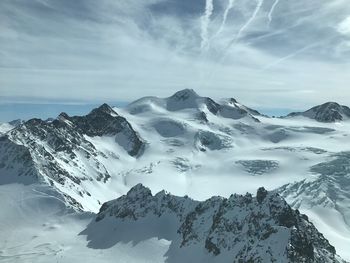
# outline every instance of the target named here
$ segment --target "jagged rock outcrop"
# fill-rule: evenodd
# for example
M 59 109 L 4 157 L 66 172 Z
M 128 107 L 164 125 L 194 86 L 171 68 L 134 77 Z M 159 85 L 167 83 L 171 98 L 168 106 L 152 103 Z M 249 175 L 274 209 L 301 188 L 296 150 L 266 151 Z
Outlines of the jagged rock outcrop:
M 79 133 L 84 134 L 91 137 L 98 136 L 116 136 L 115 141 L 119 144 L 132 156 L 136 156 L 141 153 L 143 145 L 143 141 L 139 136 L 134 130 L 130 124 L 125 118 L 120 116 L 107 104 L 104 104 L 99 107 L 93 110 L 86 116 L 79 116 L 69 117 L 66 113 L 61 113 L 58 119 L 58 122 L 62 122 L 68 124 L 72 124 Z
M 82 234 L 86 234 L 90 244 L 94 242 L 94 228 L 99 226 L 102 230 L 104 223 L 113 228 L 113 219 L 116 224 L 126 222 L 132 227 L 133 222 L 147 222 L 148 218 L 152 218 L 152 223 L 157 224 L 168 217 L 176 218 L 175 222 L 177 231 L 171 236 L 172 242 L 167 253 L 167 262 L 174 262 L 173 257 L 182 253 L 187 256 L 192 250 L 197 255 L 191 255 L 192 259 L 201 258 L 200 252 L 211 257 L 211 262 L 342 262 L 337 256 L 335 249 L 314 226 L 305 215 L 300 214 L 298 210 L 293 210 L 278 193 L 269 192 L 262 188 L 258 190 L 256 198 L 249 194 L 243 195 L 232 195 L 228 198 L 214 197 L 202 202 L 195 201 L 187 197 L 176 197 L 162 191 L 153 196 L 149 189 L 139 184 L 132 188 L 126 195 L 103 204 L 96 218 Z
M 322 104 L 323 105 L 316 106 L 304 112 L 298 112 L 290 113 L 287 117 L 303 116 L 306 117 L 313 119 L 320 122 L 327 122 L 325 123 L 332 122 L 341 121 L 350 118 L 350 108 L 346 106 L 342 105 L 337 104 L 339 103 L 333 102 L 329 102 Z

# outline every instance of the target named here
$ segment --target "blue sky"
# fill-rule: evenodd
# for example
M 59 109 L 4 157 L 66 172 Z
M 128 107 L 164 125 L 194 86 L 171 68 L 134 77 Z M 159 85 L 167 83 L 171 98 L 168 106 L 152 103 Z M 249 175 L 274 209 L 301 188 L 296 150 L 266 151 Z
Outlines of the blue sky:
M 27 120 L 33 118 L 39 118 L 43 119 L 52 118 L 56 118 L 61 112 L 65 112 L 71 116 L 76 115 L 80 116 L 85 115 L 95 108 L 100 106 L 103 103 L 107 102 L 109 105 L 117 107 L 123 107 L 128 104 L 128 102 L 118 101 L 97 101 L 93 102 L 75 101 L 44 100 L 38 98 L 34 100 L 33 99 L 21 98 L 16 101 L 9 101 L 8 99 L 2 98 L 4 102 L 0 104 L 0 122 L 7 122 L 19 119 L 23 120 Z
M 79 105 L 63 104 L 45 104 L 23 103 L 17 103 L 15 104 L 12 103 L 8 104 L 0 104 L 0 122 L 7 122 L 18 119 L 27 120 L 33 118 L 39 118 L 44 119 L 57 117 L 61 112 L 66 112 L 70 115 L 84 115 L 88 113 L 92 109 L 98 105 L 92 104 L 83 104 Z
M 48 101 L 59 101 L 61 105 L 67 105 L 72 101 L 92 105 L 105 101 L 132 101 L 143 96 L 152 95 L 166 97 L 181 89 L 193 88 L 201 95 L 215 98 L 233 97 L 250 107 L 275 111 L 303 109 L 328 101 L 336 101 L 345 105 L 350 99 L 348 88 L 350 81 L 350 6 L 347 0 L 257 0 L 253 1 L 239 0 L 130 0 L 126 1 L 104 0 L 1 0 L 0 5 L 0 100 L 1 116 L 6 116 L 11 110 L 22 112 L 23 116 L 40 107 Z M 18 102 L 18 98 L 24 98 L 23 107 L 10 107 L 8 103 Z

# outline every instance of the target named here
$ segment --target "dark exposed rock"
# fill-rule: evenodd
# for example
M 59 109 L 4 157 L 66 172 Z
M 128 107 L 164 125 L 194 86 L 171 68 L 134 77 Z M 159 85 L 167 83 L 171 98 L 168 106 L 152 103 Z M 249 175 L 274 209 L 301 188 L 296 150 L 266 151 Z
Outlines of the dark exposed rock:
M 292 262 L 340 262 L 336 256 L 334 248 L 300 212 L 292 209 L 278 194 L 266 191 L 263 187 L 258 189 L 256 199 L 249 194 L 244 196 L 234 194 L 228 198 L 214 197 L 202 202 L 195 201 L 191 199 L 178 197 L 167 194 L 163 191 L 153 196 L 149 189 L 139 184 L 130 190 L 126 195 L 103 204 L 96 218 L 99 224 L 103 224 L 104 217 L 113 217 L 117 220 L 128 220 L 137 221 L 155 214 L 160 219 L 170 216 L 177 219 L 178 228 L 175 240 L 171 245 L 169 251 L 181 249 L 201 246 L 214 256 L 231 255 L 233 262 L 279 262 L 283 261 Z
M 209 111 L 215 115 L 217 114 L 220 109 L 221 105 L 217 103 L 213 100 L 210 98 L 206 98 L 205 101 L 205 103 Z
M 208 119 L 206 113 L 202 111 L 201 110 L 198 114 L 197 112 L 196 118 L 199 120 L 203 123 L 208 123 Z
M 13 142 L 9 139 L 8 135 L 3 135 L 5 136 L 0 137 L 0 169 L 1 183 L 18 183 L 29 184 L 34 182 L 38 180 L 39 175 L 36 169 L 35 164 L 31 157 L 30 151 L 25 147 L 23 145 L 19 145 Z
M 350 108 L 346 106 L 342 105 L 337 104 L 339 103 L 333 102 L 328 102 L 321 105 L 317 106 L 316 106 L 304 112 L 294 112 L 289 114 L 288 117 L 303 116 L 313 119 L 320 122 L 332 122 L 341 121 L 345 118 L 350 118 Z
M 268 194 L 267 190 L 264 189 L 266 188 L 262 187 L 258 189 L 256 198 L 257 198 L 258 203 L 261 204 L 267 195 Z
M 212 253 L 216 256 L 220 254 L 220 250 L 217 246 L 217 245 L 212 242 L 212 238 L 208 238 L 210 239 L 206 239 L 205 243 L 205 247 L 208 251 L 208 252 Z

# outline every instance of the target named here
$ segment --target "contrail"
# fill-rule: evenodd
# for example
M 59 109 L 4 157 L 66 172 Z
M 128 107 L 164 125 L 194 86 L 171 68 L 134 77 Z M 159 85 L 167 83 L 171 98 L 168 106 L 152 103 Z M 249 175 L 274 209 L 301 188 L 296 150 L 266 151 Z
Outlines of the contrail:
M 269 69 L 289 59 L 294 57 L 299 54 L 307 50 L 315 47 L 321 45 L 324 41 L 320 42 L 318 42 L 304 47 L 296 51 L 273 62 L 269 64 L 262 68 L 262 71 L 268 70 Z
M 229 48 L 240 39 L 242 34 L 250 25 L 254 20 L 259 12 L 263 4 L 264 0 L 257 0 L 257 5 L 252 15 L 247 21 L 240 29 L 235 37 L 229 44 L 227 48 L 227 49 Z
M 269 24 L 272 22 L 272 15 L 275 9 L 279 2 L 279 0 L 275 0 L 275 1 L 270 10 L 268 14 Z
M 202 51 L 208 44 L 208 30 L 211 16 L 213 12 L 214 7 L 213 4 L 213 0 L 206 0 L 205 12 L 203 16 L 201 18 L 201 39 L 202 37 L 201 46 Z
M 226 22 L 228 15 L 230 11 L 233 7 L 235 0 L 228 0 L 228 3 L 223 15 L 223 19 L 219 29 L 215 35 L 214 37 L 220 34 L 223 30 L 226 24 Z

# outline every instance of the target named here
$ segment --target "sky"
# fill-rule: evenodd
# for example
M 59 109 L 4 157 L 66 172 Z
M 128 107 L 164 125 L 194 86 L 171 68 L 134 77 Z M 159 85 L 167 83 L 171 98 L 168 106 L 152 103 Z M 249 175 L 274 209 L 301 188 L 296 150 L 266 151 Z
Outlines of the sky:
M 30 109 L 30 104 L 91 105 L 106 101 L 116 104 L 133 101 L 141 97 L 151 95 L 166 97 L 181 89 L 191 88 L 201 95 L 215 98 L 233 97 L 247 106 L 273 112 L 303 109 L 328 101 L 335 101 L 349 106 L 350 94 L 349 88 L 350 78 L 350 0 L 143 0 L 116 1 L 110 0 L 0 0 L 0 111 L 4 117 L 6 107 L 18 112 L 13 105 L 24 104 Z

